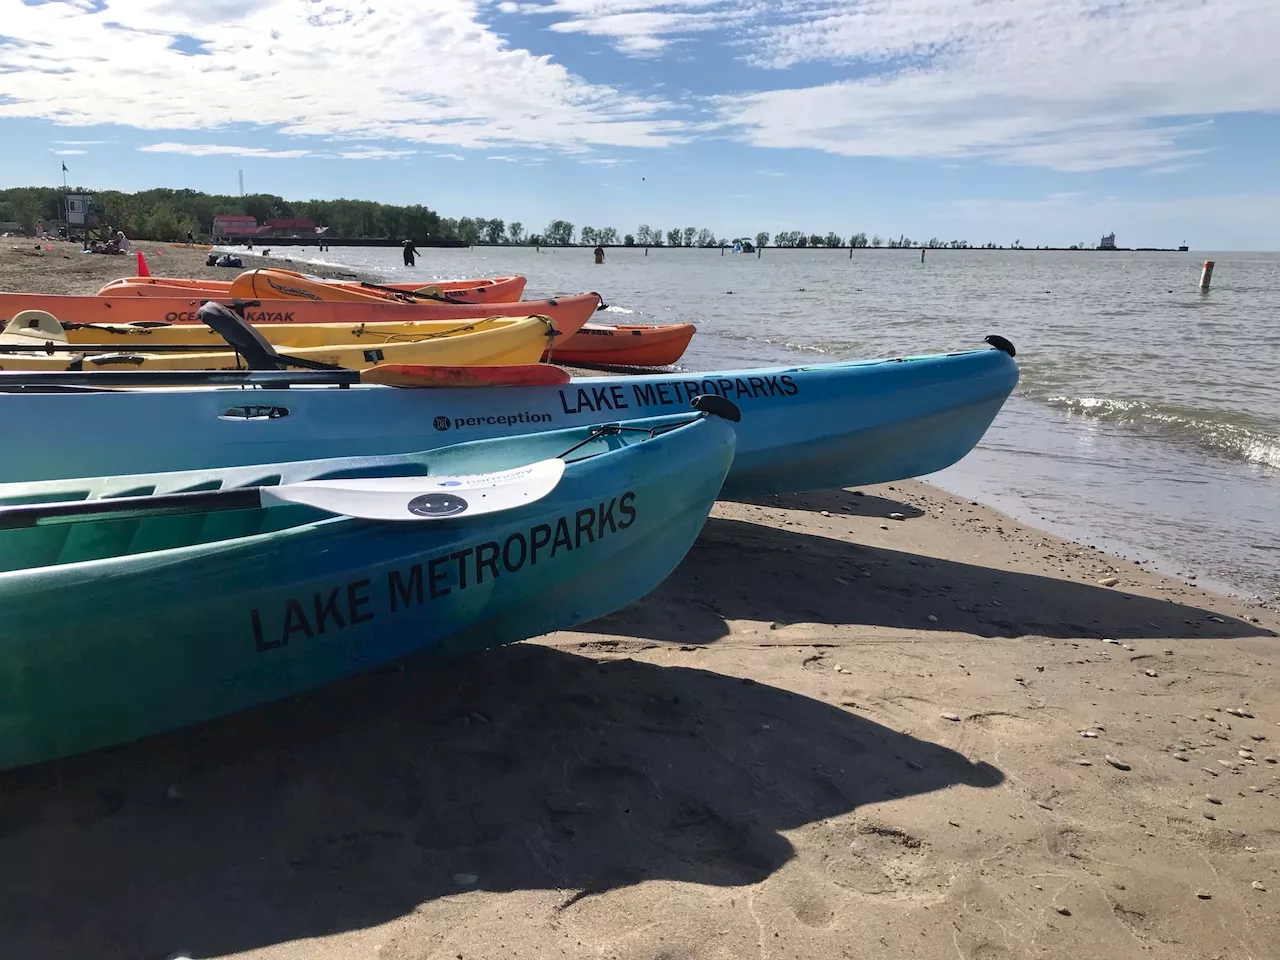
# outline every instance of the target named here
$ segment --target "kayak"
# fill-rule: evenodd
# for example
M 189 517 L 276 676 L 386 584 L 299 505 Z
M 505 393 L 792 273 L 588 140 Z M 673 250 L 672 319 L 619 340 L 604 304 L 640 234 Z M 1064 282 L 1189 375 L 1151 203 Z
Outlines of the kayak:
M 411 655 L 451 658 L 577 625 L 617 610 L 655 588 L 683 559 L 705 522 L 733 457 L 735 429 L 721 418 L 693 413 L 663 432 L 574 429 L 460 444 L 399 457 L 268 464 L 230 469 L 0 486 L 0 678 L 0 768 L 24 765 L 145 737 L 286 697 Z
M 552 352 L 556 363 L 584 365 L 651 366 L 663 366 L 675 364 L 685 352 L 696 330 L 694 324 L 644 325 L 608 325 L 588 323 L 572 336 L 554 344 Z
M 571 335 L 559 337 L 544 358 L 559 363 L 590 365 L 661 366 L 676 363 L 688 345 L 696 329 L 692 324 L 649 326 L 611 326 L 588 323 Z M 491 317 L 473 321 L 450 320 L 360 323 L 348 328 L 335 323 L 259 323 L 254 326 L 270 343 L 285 347 L 312 346 L 358 342 L 381 342 L 392 339 L 445 336 L 514 321 L 514 317 Z M 219 340 L 215 332 L 188 324 L 144 325 L 102 323 L 70 329 L 67 334 L 71 343 L 102 343 L 120 339 L 131 346 L 149 343 L 186 343 Z
M 371 339 L 346 343 L 286 346 L 288 356 L 354 370 L 366 369 L 382 363 L 436 366 L 490 366 L 538 363 L 555 331 L 546 318 L 530 317 L 503 324 L 445 336 L 432 335 L 419 339 Z M 117 344 L 104 342 L 103 335 L 92 331 L 94 343 L 64 343 L 56 350 L 57 341 L 8 332 L 0 336 L 0 371 L 79 371 L 106 368 L 149 370 L 234 370 L 245 368 L 241 356 L 206 327 L 183 327 L 192 334 L 184 341 L 193 351 L 178 351 L 173 345 L 150 341 Z M 84 329 L 72 331 L 78 337 L 87 333 Z M 167 352 L 153 352 L 167 346 Z
M 523 323 L 529 318 L 494 317 L 471 321 L 413 321 L 402 323 L 363 323 L 348 327 L 336 324 L 308 324 L 304 323 L 256 324 L 253 328 L 273 345 L 285 349 L 339 345 L 366 345 L 409 340 L 446 339 L 483 330 L 495 330 Z M 74 344 L 116 344 L 127 349 L 144 350 L 150 344 L 158 345 L 204 343 L 215 347 L 224 343 L 218 333 L 204 325 L 181 324 L 159 325 L 100 324 L 75 326 L 66 330 L 67 341 Z
M 526 317 L 535 315 L 549 317 L 566 339 L 588 322 L 601 302 L 598 295 L 593 293 L 549 299 L 497 304 L 459 304 L 425 301 L 418 303 L 382 302 L 261 301 L 245 307 L 244 316 L 251 323 L 331 323 L 355 326 L 364 323 L 423 321 L 467 321 L 496 316 Z M 199 324 L 197 310 L 206 299 L 232 306 L 235 298 L 80 296 L 29 294 L 0 292 L 0 322 L 8 321 L 24 310 L 44 310 L 63 322 L 99 324 L 156 323 Z
M 384 289 L 468 303 L 505 303 L 519 301 L 528 280 L 520 275 L 496 278 L 448 281 L 417 281 L 379 284 Z M 236 296 L 231 291 L 232 281 L 197 278 L 142 277 L 134 276 L 110 281 L 98 291 L 98 296 L 181 297 L 221 297 Z M 303 278 L 333 287 L 361 289 L 361 282 L 316 277 L 292 271 L 276 270 L 276 274 Z M 259 298 L 268 298 L 267 291 L 259 292 Z
M 163 389 L 84 390 L 91 377 L 74 378 L 66 392 L 19 393 L 20 375 L 0 375 L 0 480 L 28 480 L 96 474 L 173 470 L 335 456 L 401 453 L 455 442 L 676 412 L 695 394 L 718 394 L 740 406 L 744 427 L 724 493 L 729 497 L 805 491 L 890 481 L 935 472 L 959 460 L 980 440 L 1019 379 L 1017 364 L 1008 351 L 992 348 L 942 355 L 790 367 L 576 378 L 566 385 L 489 390 L 445 389 L 421 391 L 382 387 L 257 389 L 185 386 Z

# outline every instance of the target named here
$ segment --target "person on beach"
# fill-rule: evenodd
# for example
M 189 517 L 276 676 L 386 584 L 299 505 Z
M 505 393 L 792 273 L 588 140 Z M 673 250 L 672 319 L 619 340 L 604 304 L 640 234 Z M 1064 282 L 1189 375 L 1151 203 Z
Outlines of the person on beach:
M 404 266 L 411 267 L 415 265 L 415 257 L 418 253 L 412 240 L 408 239 L 404 240 L 403 255 Z

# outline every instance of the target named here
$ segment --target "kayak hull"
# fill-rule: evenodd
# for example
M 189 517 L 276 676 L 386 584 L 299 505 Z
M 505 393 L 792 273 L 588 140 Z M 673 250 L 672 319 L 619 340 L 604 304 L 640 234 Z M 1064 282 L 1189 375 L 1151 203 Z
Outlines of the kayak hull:
M 609 325 L 589 323 L 572 336 L 556 342 L 550 358 L 559 363 L 589 366 L 602 365 L 645 367 L 667 366 L 677 363 L 687 348 L 696 330 L 694 324 L 646 325 Z
M 656 587 L 682 559 L 703 526 L 733 456 L 734 432 L 728 422 L 706 417 L 668 433 L 568 466 L 557 488 L 544 499 L 504 513 L 423 524 L 317 518 L 307 507 L 109 522 L 9 532 L 0 537 L 0 559 L 14 554 L 13 536 L 71 530 L 50 565 L 0 573 L 0 768 L 29 764 L 173 729 L 278 699 L 411 655 L 454 657 L 589 621 L 624 606 Z M 560 453 L 587 435 L 579 431 L 460 445 L 427 458 L 432 474 L 493 471 Z M 229 478 L 205 470 L 194 476 L 114 478 L 78 486 L 93 496 L 147 487 L 162 492 L 212 485 L 254 485 L 270 474 L 297 480 L 298 470 L 281 465 L 236 471 Z M 77 560 L 112 538 L 117 546 L 145 541 L 149 552 Z M 190 543 L 210 525 L 239 523 L 249 534 L 210 543 Z M 266 514 L 304 510 L 286 529 L 256 529 Z M 23 491 L 3 488 L 3 500 L 22 499 Z M 28 487 L 25 496 L 46 499 L 50 491 Z
M 355 370 L 367 369 L 381 363 L 435 366 L 488 366 L 537 364 L 551 339 L 554 327 L 543 318 L 533 317 L 453 335 L 414 340 L 379 339 L 319 346 L 282 346 L 286 355 Z M 235 352 L 225 348 L 217 352 L 146 353 L 146 337 L 138 341 L 104 350 L 85 347 L 86 353 L 69 352 L 47 353 L 35 349 L 21 353 L 0 353 L 0 370 L 35 371 L 114 369 L 153 370 L 243 370 L 244 364 Z M 80 330 L 76 334 L 92 333 L 100 345 L 104 343 L 102 333 Z M 190 343 L 207 339 L 192 337 Z
M 0 450 L 0 480 L 34 479 L 304 459 L 314 457 L 404 452 L 464 440 L 676 412 L 696 393 L 722 394 L 739 406 L 743 420 L 734 465 L 724 489 L 728 497 L 834 488 L 901 479 L 940 470 L 963 457 L 980 439 L 1018 381 L 1017 363 L 1004 351 L 985 349 L 956 354 L 861 362 L 702 373 L 576 378 L 567 385 L 491 391 L 297 388 L 289 390 L 180 389 L 0 396 Z M 265 407 L 287 410 L 288 416 L 270 418 L 252 414 Z M 50 424 L 58 424 L 59 443 L 48 442 Z
M 417 281 L 382 284 L 382 286 L 409 293 L 425 289 L 436 289 L 443 296 L 466 303 L 506 303 L 518 301 L 523 294 L 527 281 L 525 277 L 511 276 L 498 278 L 449 281 Z M 98 292 L 99 296 L 176 297 L 202 296 L 207 297 L 225 297 L 231 295 L 231 281 L 196 278 L 126 277 L 107 283 Z M 359 288 L 359 282 L 328 280 L 326 282 L 335 286 L 352 286 Z
M 491 317 L 472 321 L 414 321 L 402 323 L 364 323 L 353 325 L 292 323 L 254 324 L 255 329 L 269 342 L 277 347 L 290 349 L 338 345 L 373 345 L 394 341 L 443 339 L 458 335 L 503 328 L 527 319 L 514 317 Z M 214 330 L 202 324 L 174 324 L 162 326 L 147 326 L 114 324 L 75 327 L 66 331 L 68 342 L 75 344 L 117 344 L 128 349 L 145 350 L 147 345 L 196 344 L 207 343 L 212 346 L 225 346 L 225 340 Z
M 266 301 L 243 309 L 249 323 L 334 323 L 353 327 L 363 323 L 400 323 L 412 321 L 442 321 L 463 322 L 495 316 L 527 317 L 533 315 L 548 316 L 567 339 L 589 321 L 600 303 L 595 293 L 549 299 L 497 304 L 408 303 L 388 302 L 326 302 L 306 300 Z M 0 320 L 7 322 L 23 310 L 44 310 L 65 323 L 111 324 L 144 323 L 201 324 L 196 311 L 207 299 L 233 306 L 234 298 L 171 298 L 76 296 L 11 293 L 0 293 Z

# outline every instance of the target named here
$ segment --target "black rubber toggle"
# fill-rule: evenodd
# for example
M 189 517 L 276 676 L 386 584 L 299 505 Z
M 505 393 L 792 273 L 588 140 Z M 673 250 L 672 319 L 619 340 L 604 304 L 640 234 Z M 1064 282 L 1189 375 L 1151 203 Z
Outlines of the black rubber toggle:
M 741 418 L 740 411 L 736 404 L 726 398 L 715 394 L 701 394 L 692 398 L 690 402 L 692 407 L 698 411 L 715 415 L 732 422 L 739 422 Z
M 985 338 L 985 342 L 995 348 L 1007 353 L 1011 357 L 1016 357 L 1016 350 L 1013 344 L 1007 339 L 998 335 L 990 335 Z

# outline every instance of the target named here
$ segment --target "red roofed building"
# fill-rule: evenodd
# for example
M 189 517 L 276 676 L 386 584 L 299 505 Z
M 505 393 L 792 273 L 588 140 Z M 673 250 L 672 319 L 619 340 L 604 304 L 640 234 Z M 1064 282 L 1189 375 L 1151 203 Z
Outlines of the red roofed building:
M 224 238 L 249 237 L 257 235 L 259 229 L 256 219 L 249 215 L 216 215 L 213 220 L 212 236 L 215 240 Z
M 308 218 L 278 218 L 267 220 L 263 228 L 259 230 L 260 235 L 277 236 L 286 236 L 311 234 L 315 232 L 315 222 Z

